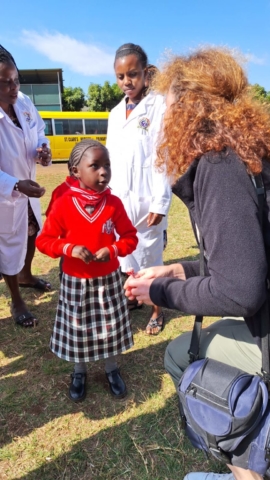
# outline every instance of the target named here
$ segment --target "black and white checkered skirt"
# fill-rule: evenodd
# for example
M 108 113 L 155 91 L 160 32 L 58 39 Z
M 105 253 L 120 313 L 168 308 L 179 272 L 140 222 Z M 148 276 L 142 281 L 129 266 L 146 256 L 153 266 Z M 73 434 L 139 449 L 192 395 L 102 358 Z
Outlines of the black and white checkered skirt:
M 129 313 L 121 279 L 120 270 L 117 270 L 107 276 L 87 279 L 81 279 L 63 273 L 55 322 L 50 344 L 50 349 L 59 357 L 70 362 L 82 362 L 95 361 L 113 356 L 127 350 L 133 346 L 133 338 L 130 324 Z

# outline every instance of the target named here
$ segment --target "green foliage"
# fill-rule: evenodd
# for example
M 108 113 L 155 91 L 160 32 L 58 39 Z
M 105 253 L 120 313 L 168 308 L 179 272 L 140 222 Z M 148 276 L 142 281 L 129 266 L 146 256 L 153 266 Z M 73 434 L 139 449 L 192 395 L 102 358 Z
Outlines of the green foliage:
M 64 91 L 62 95 L 63 111 L 80 111 L 85 105 L 85 95 L 83 89 L 80 87 L 64 87 Z
M 263 87 L 256 83 L 257 84 L 252 85 L 251 88 L 255 98 L 264 103 L 269 103 L 270 105 L 270 91 L 267 92 L 264 87 Z
M 87 104 L 89 108 L 89 111 L 110 111 L 113 107 L 117 105 L 124 95 L 116 83 L 110 85 L 110 81 L 105 81 L 103 86 L 97 84 L 91 83 L 88 89 L 88 99 Z

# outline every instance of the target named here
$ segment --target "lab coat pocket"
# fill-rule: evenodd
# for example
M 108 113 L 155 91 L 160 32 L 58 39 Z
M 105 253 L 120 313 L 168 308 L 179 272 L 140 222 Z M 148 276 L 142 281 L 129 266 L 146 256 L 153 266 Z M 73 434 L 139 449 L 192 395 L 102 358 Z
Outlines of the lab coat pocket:
M 5 200 L 1 200 L 0 219 L 0 234 L 9 234 L 13 232 L 15 228 L 14 222 L 15 214 L 15 208 L 16 202 L 14 201 Z

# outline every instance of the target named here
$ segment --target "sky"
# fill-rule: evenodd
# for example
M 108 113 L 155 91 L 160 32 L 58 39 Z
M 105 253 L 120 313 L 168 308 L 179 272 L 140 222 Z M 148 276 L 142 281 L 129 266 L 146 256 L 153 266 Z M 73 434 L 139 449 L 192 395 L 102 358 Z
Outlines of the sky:
M 270 0 L 125 0 L 45 0 L 37 2 L 28 0 L 18 0 L 8 1 L 0 0 L 1 27 L 0 32 L 0 43 L 12 53 L 19 69 L 30 69 L 63 68 L 64 87 L 82 87 L 86 94 L 90 83 L 103 84 L 106 79 L 111 83 L 115 82 L 113 66 L 115 50 L 121 45 L 130 42 L 141 45 L 147 53 L 150 63 L 160 66 L 168 50 L 178 54 L 187 54 L 202 45 L 225 46 L 242 52 L 246 60 L 245 66 L 250 83 L 258 83 L 270 92 Z

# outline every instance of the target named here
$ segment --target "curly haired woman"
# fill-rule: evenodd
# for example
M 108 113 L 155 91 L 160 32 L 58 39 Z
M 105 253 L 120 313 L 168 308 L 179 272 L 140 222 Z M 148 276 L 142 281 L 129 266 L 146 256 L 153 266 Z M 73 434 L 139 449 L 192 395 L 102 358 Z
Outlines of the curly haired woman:
M 256 314 L 266 298 L 265 280 L 267 273 L 267 264 L 262 233 L 258 216 L 258 198 L 249 174 L 257 174 L 261 172 L 265 183 L 270 180 L 270 117 L 266 109 L 252 98 L 245 73 L 240 65 L 228 50 L 216 48 L 204 48 L 190 55 L 171 59 L 156 79 L 156 87 L 159 92 L 167 95 L 167 108 L 164 124 L 164 134 L 158 149 L 158 165 L 161 169 L 166 160 L 167 173 L 175 179 L 173 191 L 186 205 L 189 210 L 195 235 L 204 238 L 206 277 L 200 276 L 198 261 L 185 261 L 167 266 L 150 268 L 139 272 L 138 278 L 130 278 L 125 285 L 127 296 L 149 304 L 154 303 L 163 307 L 174 308 L 189 314 L 228 317 L 212 324 L 202 331 L 200 357 L 212 358 L 255 374 L 261 367 L 261 354 Z M 178 337 L 168 345 L 165 355 L 165 368 L 171 376 L 176 386 L 189 362 L 188 350 L 191 336 L 189 332 Z M 262 479 L 261 474 L 230 465 L 231 473 L 221 474 L 197 472 L 187 474 L 184 480 L 241 480 Z

